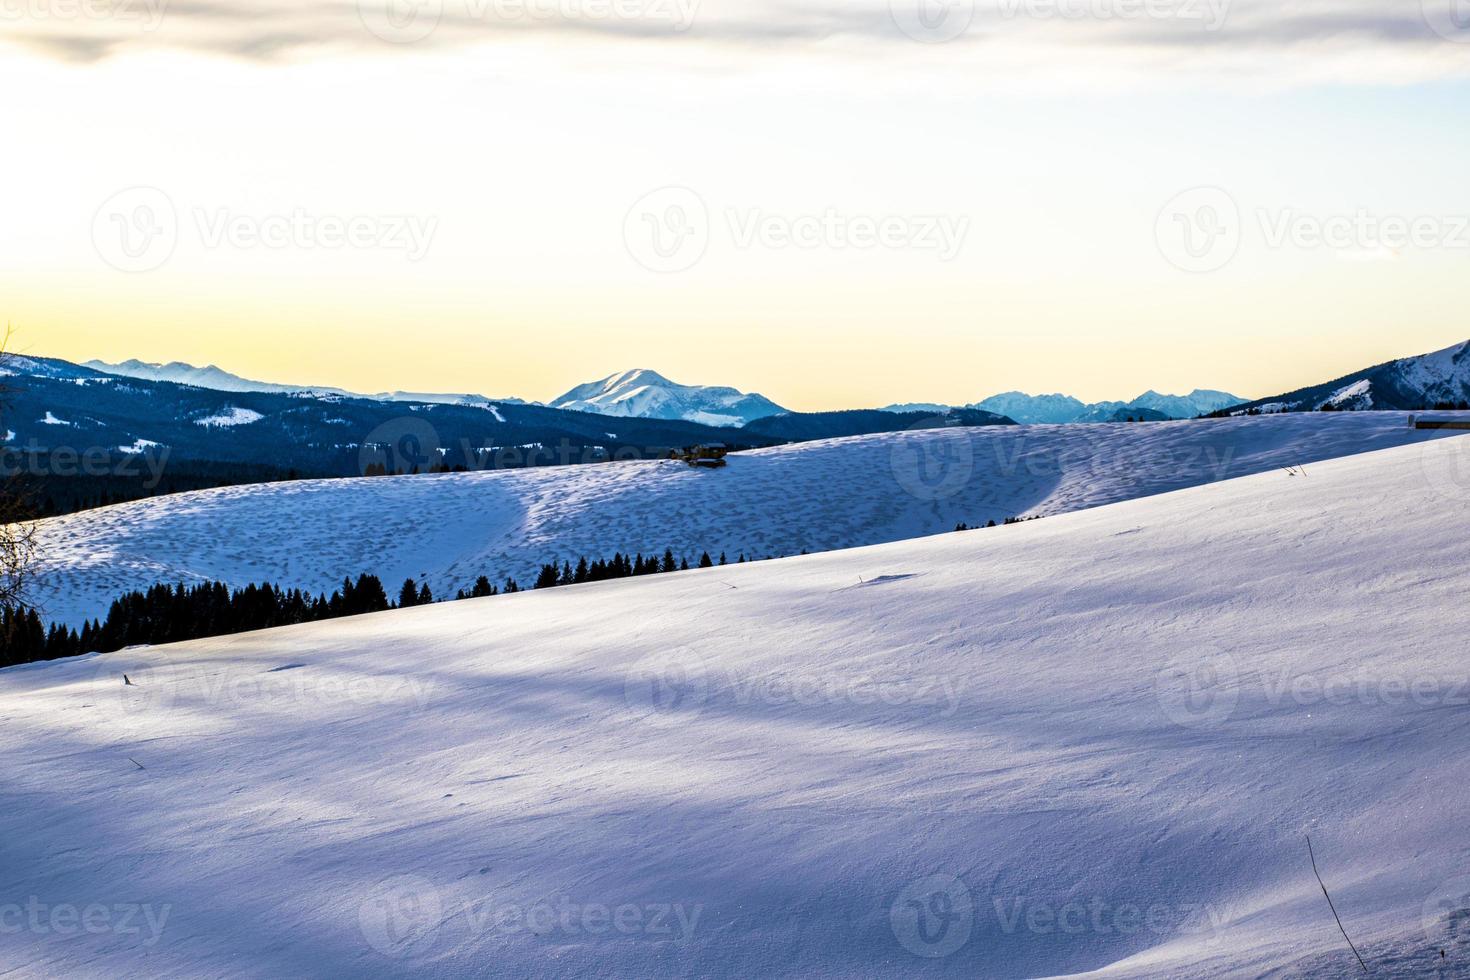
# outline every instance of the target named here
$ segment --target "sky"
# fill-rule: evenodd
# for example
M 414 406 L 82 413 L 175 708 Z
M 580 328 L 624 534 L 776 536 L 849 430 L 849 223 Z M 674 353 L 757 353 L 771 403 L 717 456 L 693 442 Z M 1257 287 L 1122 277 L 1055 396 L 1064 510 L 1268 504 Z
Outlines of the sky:
M 685 384 L 733 384 L 802 411 L 925 401 L 968 403 L 1002 390 L 1063 391 L 1091 401 L 1202 387 L 1261 397 L 1470 338 L 1462 297 L 1470 251 L 1470 5 L 1463 0 L 1233 0 L 367 0 L 327 3 L 260 0 L 0 0 L 0 312 L 21 351 L 69 359 L 211 362 L 248 377 L 366 390 L 463 391 L 541 399 L 626 368 L 649 367 Z

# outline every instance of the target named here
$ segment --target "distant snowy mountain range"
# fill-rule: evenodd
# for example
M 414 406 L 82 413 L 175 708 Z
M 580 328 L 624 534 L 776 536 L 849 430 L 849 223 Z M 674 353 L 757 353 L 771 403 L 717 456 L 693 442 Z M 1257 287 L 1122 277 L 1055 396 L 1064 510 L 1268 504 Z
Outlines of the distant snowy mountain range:
M 712 426 L 737 427 L 756 419 L 786 413 L 785 409 L 761 395 L 744 393 L 732 387 L 690 386 L 678 384 L 651 370 L 637 369 L 612 375 L 606 378 L 576 387 L 550 403 L 550 407 L 573 411 L 591 412 L 609 416 L 684 420 Z
M 1331 381 L 1240 405 L 1231 414 L 1254 412 L 1316 411 L 1325 408 L 1346 411 L 1381 410 L 1418 410 L 1470 402 L 1470 340 L 1432 353 L 1398 359 L 1358 371 Z
M 732 387 L 679 384 L 650 369 L 633 369 L 578 386 L 544 405 L 552 408 L 624 418 L 686 421 L 713 427 L 740 427 L 755 420 L 793 413 L 761 394 L 744 392 Z M 910 415 L 943 415 L 959 409 L 987 412 L 1023 423 L 1101 422 L 1192 418 L 1245 402 L 1244 398 L 1220 391 L 1196 390 L 1187 396 L 1165 395 L 1150 391 L 1130 401 L 1108 401 L 1088 404 L 1065 394 L 1031 395 L 1020 392 L 1006 392 L 966 406 L 950 406 L 937 403 L 915 403 L 888 406 L 881 411 Z M 270 383 L 247 379 L 212 365 L 202 368 L 182 362 L 163 364 L 131 360 L 113 364 L 95 360 L 82 365 L 96 371 L 132 378 L 189 385 L 225 392 L 296 393 L 387 401 L 486 407 L 493 404 L 543 405 L 514 398 L 490 398 L 476 394 L 440 394 L 396 391 L 365 395 L 327 386 Z
M 1151 390 L 1130 401 L 1104 401 L 1089 404 L 1069 395 L 1059 394 L 1032 395 L 1017 391 L 1002 393 L 964 407 L 1005 416 L 1024 424 L 1060 424 L 1086 422 L 1119 422 L 1129 420 L 1153 421 L 1192 418 L 1243 403 L 1245 399 L 1227 392 L 1197 389 L 1187 395 L 1165 395 Z M 886 411 L 903 412 L 926 411 L 941 413 L 950 410 L 950 406 L 928 403 L 911 403 L 886 407 Z
M 86 361 L 82 366 L 99 372 L 142 380 L 183 384 L 225 392 L 254 393 L 294 393 L 425 404 L 449 404 L 476 407 L 486 407 L 492 404 L 527 404 L 522 399 L 514 398 L 491 399 L 478 394 L 448 394 L 395 391 L 372 394 L 353 393 L 340 388 L 311 385 L 296 385 L 262 382 L 244 378 L 213 365 L 201 368 L 183 362 L 153 363 L 132 359 L 113 365 L 99 360 Z
M 730 387 L 680 385 L 651 370 L 638 368 L 575 387 L 545 407 L 625 418 L 689 421 L 715 427 L 738 427 L 754 419 L 785 413 L 785 409 L 759 394 L 747 394 Z M 190 385 L 225 392 L 294 393 L 425 404 L 448 404 L 478 407 L 493 405 L 543 405 L 517 398 L 491 398 L 477 394 L 448 394 L 399 391 L 365 394 L 328 386 L 280 384 L 250 380 L 212 365 L 202 368 L 182 362 L 159 364 L 134 359 L 113 364 L 97 360 L 87 361 L 83 366 L 99 372 L 143 380 Z
M 962 407 L 924 402 L 890 405 L 880 411 L 905 415 L 947 415 L 960 411 L 983 412 L 1024 424 L 1052 424 L 1186 419 L 1213 413 L 1303 411 L 1327 407 L 1342 410 L 1413 410 L 1470 400 L 1470 341 L 1437 352 L 1388 362 L 1324 383 L 1253 401 L 1225 391 L 1198 388 L 1186 395 L 1163 394 L 1150 390 L 1129 401 L 1086 402 L 1061 393 L 1033 395 L 1017 391 L 1004 392 Z M 709 427 L 737 428 L 759 419 L 796 415 L 764 396 L 724 386 L 681 385 L 652 370 L 638 368 L 575 387 L 544 407 L 618 418 L 690 422 Z M 490 408 L 497 405 L 543 405 L 514 398 L 491 399 L 478 394 L 441 394 L 398 391 L 364 395 L 324 386 L 306 386 L 252 381 L 212 365 L 202 368 L 179 362 L 160 364 L 131 360 L 114 365 L 93 360 L 82 367 L 115 376 L 188 385 L 224 392 L 305 394 L 317 397 Z M 33 366 L 16 372 L 45 374 L 47 359 L 22 359 Z

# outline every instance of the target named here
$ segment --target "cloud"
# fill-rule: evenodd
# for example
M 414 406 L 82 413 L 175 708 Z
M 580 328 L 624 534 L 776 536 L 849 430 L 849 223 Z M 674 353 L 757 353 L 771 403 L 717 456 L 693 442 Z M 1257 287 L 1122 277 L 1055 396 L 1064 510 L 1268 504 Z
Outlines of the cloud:
M 341 0 L 296 3 L 268 0 L 0 0 L 0 36 L 11 43 L 63 60 L 85 62 L 142 50 L 179 49 L 267 63 L 329 56 L 379 56 L 527 40 L 642 46 L 665 52 L 707 53 L 735 69 L 816 51 L 843 53 L 864 71 L 880 59 L 976 73 L 1062 70 L 1084 78 L 1089 71 L 1348 81 L 1417 80 L 1470 75 L 1470 42 L 1470 31 L 1452 17 L 1454 0 L 1346 0 L 1284 4 L 1277 0 L 824 0 Z

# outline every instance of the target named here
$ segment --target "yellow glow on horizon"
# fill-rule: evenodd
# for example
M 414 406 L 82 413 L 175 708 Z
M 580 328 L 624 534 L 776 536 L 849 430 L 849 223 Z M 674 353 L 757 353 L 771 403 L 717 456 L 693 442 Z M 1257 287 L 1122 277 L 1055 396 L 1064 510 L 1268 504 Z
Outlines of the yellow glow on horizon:
M 6 231 L 0 238 L 0 315 L 19 327 L 18 348 L 60 358 L 206 362 L 261 380 L 379 390 L 459 391 L 547 400 L 578 384 L 632 367 L 650 367 L 683 384 L 731 384 L 800 411 L 863 407 L 906 401 L 972 402 L 1003 390 L 1062 391 L 1090 401 L 1207 386 L 1260 397 L 1466 339 L 1470 331 L 1457 314 L 1466 251 L 1415 251 L 1386 262 L 1345 261 L 1330 252 L 1267 247 L 1255 210 L 1470 215 L 1470 195 L 1453 166 L 1470 148 L 1470 127 L 1447 127 L 1442 103 L 1416 116 L 1394 100 L 1372 110 L 1392 138 L 1366 146 L 1356 100 L 1326 113 L 1317 94 L 1258 98 L 1155 91 L 1082 100 L 938 89 L 919 99 L 872 87 L 785 91 L 769 74 L 753 85 L 727 75 L 611 75 L 593 87 L 529 47 L 492 62 L 463 55 L 264 66 L 175 54 L 136 55 L 79 67 L 22 56 L 0 63 L 0 86 L 38 94 L 3 109 L 13 151 L 0 155 Z M 1159 209 L 1173 193 L 1199 184 L 1229 187 L 1247 228 L 1239 256 L 1220 271 L 1198 276 L 1170 266 L 1153 237 Z M 793 246 L 740 238 L 747 219 L 792 224 L 832 212 L 847 220 L 962 218 L 968 231 L 952 259 L 917 247 Z M 162 189 L 178 217 L 178 245 L 158 268 L 132 273 L 107 265 L 93 238 L 99 206 L 136 185 Z M 707 252 L 687 271 L 650 271 L 624 238 L 629 211 L 651 190 L 695 188 L 711 219 Z M 413 217 L 435 225 L 423 256 L 385 247 L 327 247 L 294 239 L 282 247 L 215 238 L 223 220 L 259 225 L 300 213 L 310 220 Z

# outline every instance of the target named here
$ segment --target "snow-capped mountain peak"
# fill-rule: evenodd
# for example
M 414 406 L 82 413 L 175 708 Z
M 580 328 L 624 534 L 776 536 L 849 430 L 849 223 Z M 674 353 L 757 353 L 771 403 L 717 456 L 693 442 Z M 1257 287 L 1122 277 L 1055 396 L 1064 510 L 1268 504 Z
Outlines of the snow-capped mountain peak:
M 1325 382 L 1238 406 L 1237 412 L 1315 411 L 1324 408 L 1340 410 L 1415 410 L 1470 401 L 1470 340 L 1438 351 L 1399 359 L 1374 366 Z
M 679 419 L 710 425 L 735 427 L 755 419 L 785 413 L 784 409 L 759 394 L 748 394 L 731 387 L 681 385 L 650 369 L 631 369 L 575 387 L 550 403 L 553 408 L 624 417 Z

